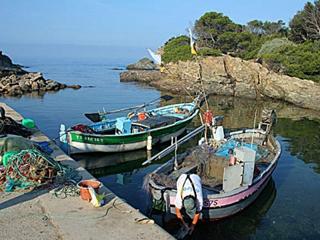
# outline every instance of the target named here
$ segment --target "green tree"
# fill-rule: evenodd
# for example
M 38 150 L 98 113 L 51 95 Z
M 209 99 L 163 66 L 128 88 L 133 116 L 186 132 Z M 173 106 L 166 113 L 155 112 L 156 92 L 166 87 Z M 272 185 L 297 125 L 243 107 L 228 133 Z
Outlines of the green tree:
M 225 32 L 219 36 L 217 43 L 217 45 L 222 52 L 227 53 L 234 55 L 238 55 L 244 51 L 246 51 L 253 40 L 256 36 L 251 33 L 247 32 L 239 32 L 241 33 L 235 32 Z
M 287 32 L 287 28 L 285 27 L 285 23 L 281 20 L 276 21 L 278 22 L 273 22 L 265 21 L 263 24 L 263 28 L 264 32 L 266 35 L 279 34 L 285 34 Z
M 218 40 L 219 35 L 220 35 L 226 32 L 240 32 L 242 27 L 240 26 L 242 25 L 235 24 L 229 17 L 225 16 L 221 13 L 213 12 L 208 12 L 203 15 L 200 19 L 195 22 L 194 30 L 197 38 L 197 43 L 199 47 L 215 47 Z
M 245 30 L 256 35 L 271 35 L 275 34 L 282 35 L 286 35 L 288 31 L 287 27 L 285 27 L 285 23 L 281 20 L 276 21 L 278 22 L 273 22 L 267 21 L 263 22 L 258 20 L 254 20 L 249 22 L 248 22 L 246 26 L 245 25 Z
M 309 2 L 305 5 L 304 9 L 305 13 L 304 18 L 305 22 L 304 25 L 307 32 L 309 38 L 313 40 L 317 40 L 320 39 L 320 0 L 316 1 L 313 4 Z
M 296 42 L 302 42 L 308 40 L 319 40 L 320 38 L 320 0 L 318 0 L 313 3 L 309 2 L 306 3 L 303 10 L 298 12 L 297 13 L 290 22 L 289 25 L 291 29 L 290 35 L 290 39 L 291 39 Z
M 308 39 L 308 35 L 304 25 L 305 12 L 301 11 L 299 11 L 293 18 L 290 22 L 289 24 L 290 30 L 289 39 L 295 42 L 300 43 L 305 41 Z
M 264 25 L 262 21 L 258 20 L 253 20 L 249 22 L 248 22 L 245 28 L 247 31 L 253 34 L 260 35 L 264 34 Z

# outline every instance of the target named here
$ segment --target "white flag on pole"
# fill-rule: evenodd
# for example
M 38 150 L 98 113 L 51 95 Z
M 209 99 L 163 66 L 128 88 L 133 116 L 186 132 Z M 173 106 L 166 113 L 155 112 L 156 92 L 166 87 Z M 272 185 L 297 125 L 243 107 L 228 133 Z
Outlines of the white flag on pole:
M 157 54 L 150 49 L 149 48 L 147 49 L 150 55 L 156 64 L 160 65 L 161 63 L 161 55 L 159 54 Z

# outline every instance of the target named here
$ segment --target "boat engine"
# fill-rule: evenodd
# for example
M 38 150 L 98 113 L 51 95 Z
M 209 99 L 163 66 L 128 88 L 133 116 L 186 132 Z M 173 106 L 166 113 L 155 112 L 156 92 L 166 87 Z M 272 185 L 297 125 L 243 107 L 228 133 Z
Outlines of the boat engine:
M 271 109 L 273 110 L 267 109 L 263 109 L 262 111 L 261 118 L 262 118 L 260 123 L 259 124 L 259 128 L 267 132 L 268 134 L 272 129 L 275 124 L 276 124 L 277 120 L 277 116 L 275 110 Z

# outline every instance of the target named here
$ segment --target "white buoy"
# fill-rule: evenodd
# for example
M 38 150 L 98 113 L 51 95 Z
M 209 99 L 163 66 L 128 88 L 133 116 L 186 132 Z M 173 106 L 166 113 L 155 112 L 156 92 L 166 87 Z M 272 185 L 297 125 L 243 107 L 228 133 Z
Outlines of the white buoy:
M 205 142 L 205 138 L 203 136 L 198 142 L 198 146 L 200 146 Z
M 224 139 L 224 133 L 223 126 L 218 126 L 216 129 L 215 133 L 214 134 L 214 138 L 216 141 L 220 141 Z
M 66 130 L 66 126 L 63 124 L 61 124 L 60 127 L 60 133 L 59 131 L 60 141 L 62 143 L 67 143 Z
M 150 134 L 147 138 L 147 150 L 150 151 L 152 150 L 152 137 Z

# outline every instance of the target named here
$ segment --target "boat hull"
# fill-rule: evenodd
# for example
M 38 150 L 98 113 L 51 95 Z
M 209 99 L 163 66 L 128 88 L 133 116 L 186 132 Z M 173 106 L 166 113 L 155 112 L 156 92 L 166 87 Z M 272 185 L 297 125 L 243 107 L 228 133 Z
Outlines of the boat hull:
M 242 192 L 234 196 L 222 198 L 219 199 L 215 198 L 204 198 L 204 205 L 201 218 L 204 219 L 216 220 L 228 217 L 233 215 L 241 211 L 246 208 L 254 202 L 265 188 L 270 180 L 274 167 L 271 172 L 261 180 L 253 186 Z M 175 204 L 174 206 L 175 199 L 175 195 L 174 197 L 170 196 L 170 212 L 175 215 Z M 219 202 L 229 202 L 231 203 L 220 207 Z M 237 199 L 237 202 L 229 199 L 233 197 Z

